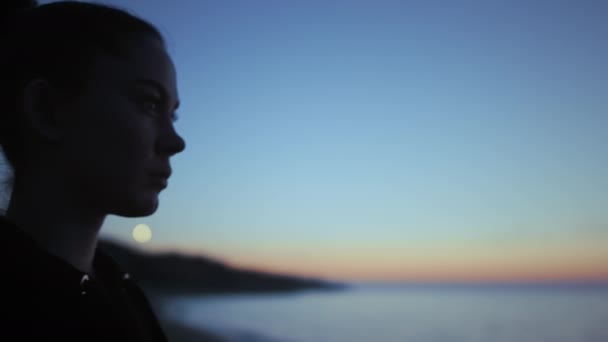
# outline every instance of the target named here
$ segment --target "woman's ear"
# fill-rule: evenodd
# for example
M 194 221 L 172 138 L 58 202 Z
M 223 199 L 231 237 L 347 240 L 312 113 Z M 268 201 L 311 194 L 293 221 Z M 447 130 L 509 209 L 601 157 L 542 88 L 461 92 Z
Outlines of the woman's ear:
M 34 138 L 50 142 L 56 142 L 60 140 L 61 136 L 61 128 L 59 124 L 58 101 L 59 103 L 58 93 L 50 83 L 44 79 L 38 78 L 30 81 L 24 86 L 21 99 L 21 106 L 26 125 L 28 126 L 29 134 Z

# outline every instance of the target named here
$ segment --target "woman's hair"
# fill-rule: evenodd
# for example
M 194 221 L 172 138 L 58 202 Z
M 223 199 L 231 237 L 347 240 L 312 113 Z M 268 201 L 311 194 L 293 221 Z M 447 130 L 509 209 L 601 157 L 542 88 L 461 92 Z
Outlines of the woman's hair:
M 132 39 L 148 37 L 164 44 L 162 37 L 158 30 L 147 22 L 119 9 L 103 5 L 70 1 L 56 2 L 38 6 L 36 0 L 1 0 L 0 8 L 0 101 L 3 105 L 0 111 L 0 145 L 7 161 L 17 177 L 24 160 L 26 128 L 23 123 L 19 102 L 24 86 L 33 79 L 41 78 L 46 80 L 55 87 L 75 95 L 86 85 L 89 73 L 97 57 L 103 54 L 126 56 L 126 47 Z

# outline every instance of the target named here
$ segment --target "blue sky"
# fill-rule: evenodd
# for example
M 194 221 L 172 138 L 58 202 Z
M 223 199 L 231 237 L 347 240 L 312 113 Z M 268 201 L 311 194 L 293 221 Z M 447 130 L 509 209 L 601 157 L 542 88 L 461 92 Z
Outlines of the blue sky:
M 217 257 L 234 264 L 282 272 L 340 278 L 393 279 L 459 277 L 496 278 L 501 269 L 512 277 L 607 277 L 608 244 L 608 67 L 608 1 L 324 1 L 234 0 L 222 1 L 175 0 L 170 2 L 119 0 L 104 2 L 121 6 L 157 25 L 166 38 L 177 69 L 182 104 L 177 128 L 187 142 L 187 151 L 174 158 L 174 175 L 161 197 L 161 208 L 154 216 L 137 219 L 109 217 L 101 235 L 131 241 L 131 229 L 138 223 L 147 223 L 154 233 L 148 249 L 175 249 Z M 453 260 L 450 273 L 440 267 Z

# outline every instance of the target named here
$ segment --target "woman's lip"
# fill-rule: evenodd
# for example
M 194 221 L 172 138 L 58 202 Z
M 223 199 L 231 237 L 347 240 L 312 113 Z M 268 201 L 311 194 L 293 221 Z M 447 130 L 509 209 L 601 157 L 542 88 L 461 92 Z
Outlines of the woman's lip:
M 161 177 L 167 179 L 171 176 L 171 171 L 160 171 L 158 172 L 154 172 L 150 173 L 151 176 L 156 177 Z
M 158 176 L 155 176 L 151 177 L 151 184 L 159 187 L 163 189 L 167 187 L 168 183 L 168 181 L 167 177 Z

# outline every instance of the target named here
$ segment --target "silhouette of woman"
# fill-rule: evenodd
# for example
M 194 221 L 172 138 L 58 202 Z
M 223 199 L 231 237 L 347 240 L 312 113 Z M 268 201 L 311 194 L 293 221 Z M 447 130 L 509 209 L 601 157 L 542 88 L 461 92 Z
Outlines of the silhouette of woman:
M 160 34 L 152 25 L 124 11 L 106 6 L 79 2 L 57 2 L 38 6 L 35 1 L 5 1 L 0 3 L 0 74 L 0 94 L 3 106 L 0 112 L 0 144 L 14 175 L 11 197 L 5 216 L 0 218 L 2 237 L 0 251 L 3 293 L 0 303 L 0 340 L 26 340 L 43 338 L 53 341 L 164 341 L 165 336 L 141 289 L 106 256 L 96 248 L 98 233 L 107 214 L 133 217 L 150 215 L 157 209 L 159 192 L 165 188 L 171 172 L 169 158 L 183 150 L 186 145 L 173 126 L 178 99 L 175 71 Z

